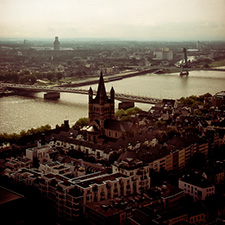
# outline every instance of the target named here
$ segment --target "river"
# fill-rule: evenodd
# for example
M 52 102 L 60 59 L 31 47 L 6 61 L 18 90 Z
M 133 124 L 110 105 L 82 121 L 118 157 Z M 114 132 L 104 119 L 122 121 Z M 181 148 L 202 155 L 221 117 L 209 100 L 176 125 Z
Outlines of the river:
M 62 124 L 64 120 L 69 120 L 71 126 L 81 117 L 88 117 L 88 96 L 69 93 L 61 93 L 61 96 L 59 100 L 49 100 L 43 99 L 43 93 L 36 93 L 34 97 L 24 96 L 9 96 L 0 98 L 0 133 L 6 132 L 9 133 L 18 133 L 22 130 L 26 130 L 33 127 L 35 128 L 43 125 L 50 124 L 53 128 L 57 124 Z M 191 71 L 188 77 L 181 77 L 176 73 L 155 75 L 157 74 L 148 74 L 136 77 L 127 78 L 122 80 L 106 83 L 106 88 L 108 92 L 113 85 L 115 92 L 120 93 L 144 96 L 148 97 L 177 99 L 183 96 L 186 97 L 192 95 L 200 95 L 208 92 L 214 94 L 217 92 L 225 90 L 225 72 L 211 71 Z M 137 103 L 135 105 L 145 110 L 149 109 L 152 105 Z M 97 85 L 91 85 L 93 90 L 97 90 Z M 81 88 L 89 89 L 89 85 Z M 118 101 L 116 101 L 116 109 L 118 105 Z

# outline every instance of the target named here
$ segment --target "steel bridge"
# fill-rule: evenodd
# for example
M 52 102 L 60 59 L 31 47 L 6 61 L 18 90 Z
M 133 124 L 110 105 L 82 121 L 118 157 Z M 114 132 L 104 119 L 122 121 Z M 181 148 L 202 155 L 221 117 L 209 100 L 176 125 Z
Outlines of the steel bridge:
M 88 95 L 88 90 L 75 88 L 63 87 L 57 87 L 51 86 L 53 87 L 45 86 L 41 86 L 29 85 L 19 84 L 1 83 L 0 86 L 2 89 L 9 90 L 19 91 L 38 92 L 45 92 L 49 93 L 54 92 L 60 92 L 82 94 Z M 125 94 L 115 93 L 115 99 L 121 101 L 126 101 L 135 102 L 153 104 L 160 103 L 163 101 L 160 99 L 145 97 L 138 96 Z M 96 91 L 92 91 L 94 92 L 95 95 L 96 93 Z M 109 97 L 109 93 L 107 93 L 108 95 Z

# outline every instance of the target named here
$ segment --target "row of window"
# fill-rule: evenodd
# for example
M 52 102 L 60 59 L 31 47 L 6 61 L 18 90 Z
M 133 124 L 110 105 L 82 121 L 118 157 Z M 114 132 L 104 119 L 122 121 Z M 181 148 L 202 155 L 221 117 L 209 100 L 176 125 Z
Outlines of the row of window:
M 106 112 L 110 111 L 110 107 L 105 107 L 107 108 L 102 108 L 101 112 L 102 111 L 106 111 Z M 98 111 L 96 112 L 100 111 L 100 108 L 99 107 L 94 107 L 94 111 Z
M 111 136 L 111 131 L 108 131 L 108 136 Z M 114 133 L 115 137 L 119 136 L 118 135 L 117 132 Z
M 205 216 L 206 215 L 197 215 L 199 216 L 192 217 L 190 220 L 190 222 L 195 222 L 201 220 L 203 220 Z

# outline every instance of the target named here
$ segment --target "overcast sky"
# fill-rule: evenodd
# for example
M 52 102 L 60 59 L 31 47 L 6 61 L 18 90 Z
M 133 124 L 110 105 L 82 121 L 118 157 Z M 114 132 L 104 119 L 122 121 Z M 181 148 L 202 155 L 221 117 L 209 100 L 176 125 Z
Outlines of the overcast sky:
M 108 38 L 140 40 L 214 40 L 222 39 L 225 40 L 225 0 L 0 0 L 0 37 L 39 38 L 50 38 L 56 36 L 60 38 Z

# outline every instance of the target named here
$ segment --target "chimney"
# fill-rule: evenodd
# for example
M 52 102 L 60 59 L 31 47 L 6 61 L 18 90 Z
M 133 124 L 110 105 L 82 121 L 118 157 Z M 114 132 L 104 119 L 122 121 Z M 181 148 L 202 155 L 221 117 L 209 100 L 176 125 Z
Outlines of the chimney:
M 41 136 L 41 145 L 45 145 L 45 133 L 42 133 Z

